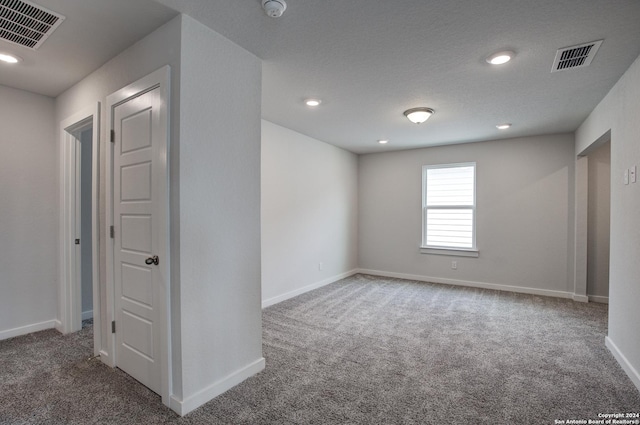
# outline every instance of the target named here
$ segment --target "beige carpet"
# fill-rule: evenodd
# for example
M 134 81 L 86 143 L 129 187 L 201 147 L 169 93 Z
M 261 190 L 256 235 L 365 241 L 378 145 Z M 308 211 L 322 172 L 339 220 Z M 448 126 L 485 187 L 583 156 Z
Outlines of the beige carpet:
M 75 335 L 63 336 L 51 330 L 0 342 L 0 424 L 153 424 L 174 423 L 197 424 L 554 424 L 555 419 L 597 419 L 599 413 L 640 412 L 640 394 L 605 347 L 607 305 L 578 303 L 568 300 L 357 275 L 263 310 L 265 371 L 181 419 L 163 406 L 158 397 L 117 369 L 110 369 L 91 357 L 91 325 Z

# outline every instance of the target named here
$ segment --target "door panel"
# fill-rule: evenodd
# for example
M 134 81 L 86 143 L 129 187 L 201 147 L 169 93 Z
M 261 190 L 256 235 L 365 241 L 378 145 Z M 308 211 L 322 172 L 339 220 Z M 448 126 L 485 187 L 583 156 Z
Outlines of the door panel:
M 151 137 L 152 131 L 149 127 L 152 122 L 152 109 L 144 109 L 124 119 L 121 124 L 122 138 L 121 153 L 126 153 L 138 149 L 152 146 L 152 141 Z
M 122 318 L 123 336 L 122 335 L 123 345 L 152 361 L 154 357 L 153 336 L 153 323 L 143 317 L 135 315 L 129 311 L 123 310 Z
M 152 271 L 147 267 L 142 267 L 135 265 L 124 263 L 122 265 L 122 296 L 134 301 L 141 303 L 151 308 L 153 307 L 152 290 Z
M 146 162 L 148 163 L 137 164 L 121 168 L 121 199 L 124 201 L 151 201 L 151 185 L 152 171 L 151 162 Z
M 150 214 L 146 215 L 121 215 L 121 223 L 122 239 L 121 246 L 123 250 L 127 250 L 138 251 L 145 254 L 151 255 L 152 245 L 152 218 Z
M 161 389 L 161 382 L 159 354 L 159 292 L 160 279 L 158 266 L 144 263 L 146 259 L 158 253 L 158 231 L 153 214 L 159 207 L 154 185 L 163 185 L 158 173 L 158 168 L 166 165 L 158 158 L 165 141 L 159 137 L 161 124 L 159 119 L 160 89 L 156 88 L 114 107 L 113 123 L 115 132 L 114 163 L 114 219 L 115 225 L 114 256 L 115 265 L 114 270 L 116 317 L 116 365 L 158 394 Z

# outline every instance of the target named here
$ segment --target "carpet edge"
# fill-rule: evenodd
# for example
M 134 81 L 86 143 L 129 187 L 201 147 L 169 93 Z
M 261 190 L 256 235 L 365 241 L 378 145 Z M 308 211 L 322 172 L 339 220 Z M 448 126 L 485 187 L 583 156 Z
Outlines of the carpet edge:
M 342 279 L 352 276 L 358 273 L 358 269 L 353 269 L 348 271 L 322 280 L 282 294 L 262 301 L 262 309 L 263 309 L 302 294 L 319 288 L 335 282 Z
M 444 284 L 458 286 L 463 286 L 477 288 L 519 293 L 554 297 L 558 298 L 573 299 L 574 294 L 570 292 L 535 288 L 514 286 L 481 282 L 450 279 L 409 274 L 367 269 L 359 269 L 358 273 L 384 277 L 397 278 L 418 281 Z
M 49 320 L 37 323 L 22 326 L 10 329 L 0 331 L 0 340 L 3 340 L 36 332 L 44 330 L 58 328 L 58 322 L 55 318 L 51 320 Z

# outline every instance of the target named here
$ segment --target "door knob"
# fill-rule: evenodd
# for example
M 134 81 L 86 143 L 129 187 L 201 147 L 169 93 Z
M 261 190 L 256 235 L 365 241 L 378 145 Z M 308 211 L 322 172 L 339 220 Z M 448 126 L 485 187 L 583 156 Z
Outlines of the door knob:
M 150 265 L 152 264 L 157 265 L 159 264 L 159 258 L 157 255 L 153 255 L 155 256 L 150 257 L 145 260 L 145 264 Z

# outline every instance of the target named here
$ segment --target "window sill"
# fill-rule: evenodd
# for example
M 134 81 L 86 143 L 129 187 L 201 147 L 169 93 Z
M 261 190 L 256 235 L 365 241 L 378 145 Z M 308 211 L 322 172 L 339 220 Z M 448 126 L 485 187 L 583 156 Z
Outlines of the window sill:
M 420 254 L 443 255 L 451 256 L 470 257 L 479 257 L 479 251 L 476 249 L 466 249 L 444 248 L 438 248 L 420 247 Z

